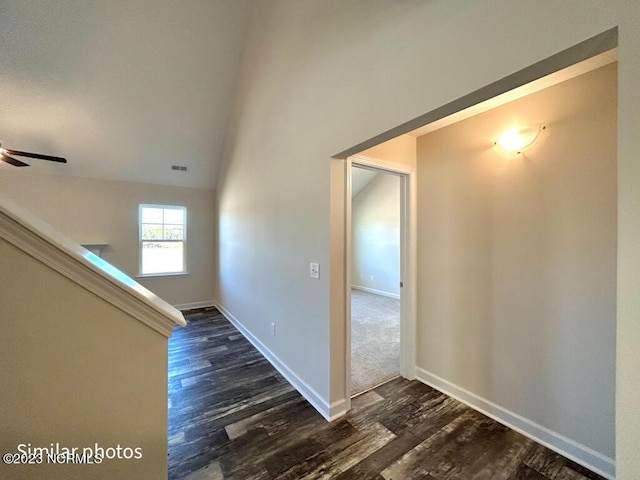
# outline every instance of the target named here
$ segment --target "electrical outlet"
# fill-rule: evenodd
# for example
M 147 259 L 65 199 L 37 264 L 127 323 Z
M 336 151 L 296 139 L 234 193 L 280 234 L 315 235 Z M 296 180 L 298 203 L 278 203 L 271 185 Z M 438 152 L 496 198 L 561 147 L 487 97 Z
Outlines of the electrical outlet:
M 315 279 L 319 279 L 319 264 L 317 263 L 310 263 L 310 277 Z
M 363 279 L 364 277 L 364 275 L 362 274 L 360 274 L 360 279 Z
M 374 276 L 372 274 L 370 277 L 371 282 L 372 281 L 374 280 Z
M 271 324 L 271 330 L 272 336 L 276 336 L 276 325 L 273 321 Z

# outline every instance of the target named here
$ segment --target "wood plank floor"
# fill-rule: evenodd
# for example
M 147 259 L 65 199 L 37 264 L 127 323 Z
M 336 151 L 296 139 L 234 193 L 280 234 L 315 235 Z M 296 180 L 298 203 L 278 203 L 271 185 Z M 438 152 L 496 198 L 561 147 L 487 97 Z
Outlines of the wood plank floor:
M 188 312 L 189 325 L 185 329 L 178 328 L 169 342 L 169 478 L 194 480 L 213 479 L 296 479 L 476 480 L 601 480 L 599 476 L 419 382 L 396 379 L 354 399 L 349 414 L 333 423 L 326 422 L 286 381 L 248 341 L 214 308 Z

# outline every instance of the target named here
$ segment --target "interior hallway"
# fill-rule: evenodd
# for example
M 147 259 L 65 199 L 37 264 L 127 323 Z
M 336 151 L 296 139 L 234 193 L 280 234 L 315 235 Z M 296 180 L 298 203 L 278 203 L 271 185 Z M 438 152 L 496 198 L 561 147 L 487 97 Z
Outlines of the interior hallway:
M 351 412 L 331 424 L 323 419 L 216 309 L 204 309 L 186 313 L 189 326 L 176 330 L 169 344 L 169 479 L 215 479 L 387 479 L 466 480 L 472 478 L 499 480 L 598 480 L 602 478 L 420 382 L 397 378 L 353 400 Z

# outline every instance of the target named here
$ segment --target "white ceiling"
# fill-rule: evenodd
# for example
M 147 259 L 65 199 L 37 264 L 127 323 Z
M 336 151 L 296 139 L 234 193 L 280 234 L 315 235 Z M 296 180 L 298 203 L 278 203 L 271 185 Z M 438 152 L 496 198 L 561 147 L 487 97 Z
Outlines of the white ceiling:
M 249 2 L 245 0 L 134 0 L 89 1 L 85 0 L 3 0 L 0 4 L 0 139 L 5 147 L 67 157 L 68 166 L 29 160 L 31 171 L 53 172 L 74 175 L 206 188 L 213 188 L 235 90 L 249 13 Z M 172 164 L 188 166 L 188 172 L 171 171 Z

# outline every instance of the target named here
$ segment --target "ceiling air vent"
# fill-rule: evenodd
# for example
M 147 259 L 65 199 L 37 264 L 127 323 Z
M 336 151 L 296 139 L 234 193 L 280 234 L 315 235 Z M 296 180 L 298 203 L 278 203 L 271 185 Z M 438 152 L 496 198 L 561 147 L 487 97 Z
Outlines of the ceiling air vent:
M 185 166 L 177 165 L 173 165 L 171 166 L 172 170 L 179 171 L 187 171 L 187 167 Z

